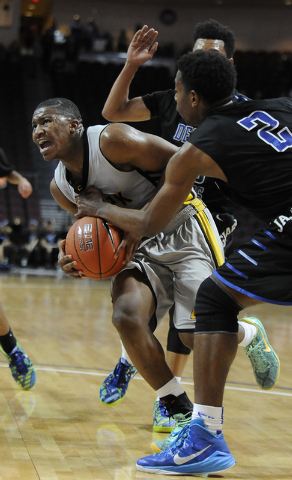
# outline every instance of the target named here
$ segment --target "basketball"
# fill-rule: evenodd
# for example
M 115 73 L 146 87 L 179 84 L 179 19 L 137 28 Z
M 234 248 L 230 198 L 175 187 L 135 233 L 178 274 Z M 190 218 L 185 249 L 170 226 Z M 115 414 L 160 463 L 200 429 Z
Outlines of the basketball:
M 66 255 L 72 255 L 73 260 L 78 263 L 74 268 L 81 271 L 85 277 L 93 279 L 105 279 L 115 275 L 124 267 L 123 261 L 125 256 L 125 249 L 118 258 L 114 258 L 114 254 L 122 240 L 123 236 L 123 231 L 117 227 L 109 224 L 104 220 L 100 218 L 90 217 L 87 216 L 75 222 L 69 230 L 66 237 L 65 249 Z

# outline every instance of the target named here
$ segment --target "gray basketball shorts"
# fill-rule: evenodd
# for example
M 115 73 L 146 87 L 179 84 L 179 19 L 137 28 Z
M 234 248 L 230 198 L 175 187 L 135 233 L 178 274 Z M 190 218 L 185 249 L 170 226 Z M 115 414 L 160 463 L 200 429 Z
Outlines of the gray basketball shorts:
M 182 210 L 186 219 L 173 229 L 172 224 L 177 223 L 178 214 L 167 228 L 156 236 L 141 243 L 133 259 L 126 265 L 125 269 L 138 268 L 145 276 L 156 301 L 156 318 L 158 325 L 173 304 L 175 304 L 174 317 L 174 324 L 177 329 L 183 331 L 194 331 L 195 319 L 194 309 L 197 291 L 202 281 L 212 274 L 213 270 L 223 263 L 224 259 L 223 247 L 215 224 L 209 210 L 205 208 L 198 212 L 190 205 Z

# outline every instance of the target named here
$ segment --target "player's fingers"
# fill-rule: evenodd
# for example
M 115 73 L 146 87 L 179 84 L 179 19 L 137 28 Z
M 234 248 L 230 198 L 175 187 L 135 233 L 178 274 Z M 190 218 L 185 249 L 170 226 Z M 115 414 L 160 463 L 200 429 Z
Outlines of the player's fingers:
M 144 36 L 146 33 L 148 29 L 148 27 L 149 26 L 145 25 L 141 28 L 143 29 L 137 30 L 139 31 L 135 34 L 137 35 L 138 33 L 138 37 L 139 39 L 143 37 L 144 37 Z
M 134 248 L 127 248 L 126 254 L 124 259 L 122 263 L 125 264 L 132 260 L 134 256 L 135 252 L 136 251 L 132 249 Z
M 65 255 L 65 250 L 66 240 L 64 239 L 65 240 L 61 240 L 59 244 L 59 254 L 60 252 L 60 251 L 64 253 Z
M 82 271 L 78 270 L 77 270 L 73 267 L 76 267 L 77 263 L 76 261 L 64 263 L 65 256 L 62 259 L 58 261 L 58 263 L 61 268 L 64 272 L 66 274 L 72 277 L 79 279 L 83 278 L 83 276 Z
M 122 240 L 122 241 L 119 245 L 114 254 L 114 258 L 117 259 L 121 253 L 126 247 L 127 246 L 127 242 L 124 240 Z
M 158 46 L 158 42 L 156 42 L 150 47 L 149 52 L 150 52 L 154 54 L 157 50 Z
M 144 37 L 144 42 L 145 42 L 149 45 L 153 44 L 158 34 L 158 32 L 153 29 L 149 30 L 147 33 Z

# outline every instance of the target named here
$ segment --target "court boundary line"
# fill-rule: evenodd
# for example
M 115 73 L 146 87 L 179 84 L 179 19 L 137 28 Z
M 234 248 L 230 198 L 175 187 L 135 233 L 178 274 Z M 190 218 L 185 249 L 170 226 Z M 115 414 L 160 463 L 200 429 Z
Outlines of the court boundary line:
M 104 377 L 106 374 L 106 372 L 100 372 L 86 371 L 74 369 L 66 368 L 50 367 L 46 367 L 38 366 L 40 367 L 35 367 L 36 371 L 45 371 L 59 373 L 65 373 L 86 375 L 95 376 L 100 377 L 98 376 Z M 266 394 L 272 395 L 292 397 L 292 393 L 272 390 L 264 390 L 257 388 L 252 388 L 232 386 L 227 384 L 225 387 L 226 390 L 242 391 L 246 392 Z M 193 382 L 187 381 L 183 381 L 179 382 L 183 385 L 193 386 Z M 137 375 L 132 379 L 137 380 L 141 380 L 145 381 L 142 376 Z M 0 367 L 9 368 L 9 366 L 0 363 Z

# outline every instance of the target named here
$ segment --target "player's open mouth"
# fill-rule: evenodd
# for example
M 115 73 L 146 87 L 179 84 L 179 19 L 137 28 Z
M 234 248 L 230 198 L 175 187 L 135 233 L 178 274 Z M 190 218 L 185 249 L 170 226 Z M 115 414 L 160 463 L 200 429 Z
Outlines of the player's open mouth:
M 39 145 L 40 152 L 43 154 L 48 151 L 49 147 L 50 148 L 52 144 L 52 142 L 46 141 L 40 141 L 38 147 Z

